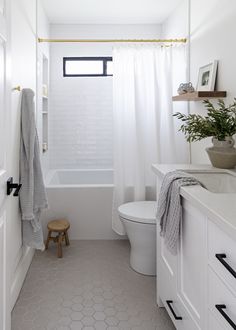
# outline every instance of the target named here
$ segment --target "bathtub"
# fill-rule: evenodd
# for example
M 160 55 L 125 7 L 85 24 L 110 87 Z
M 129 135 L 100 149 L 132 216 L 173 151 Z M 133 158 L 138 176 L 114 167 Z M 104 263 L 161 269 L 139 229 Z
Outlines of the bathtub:
M 47 187 L 64 186 L 73 186 L 77 185 L 85 187 L 90 186 L 88 187 L 100 186 L 113 187 L 113 170 L 54 170 L 49 172 L 46 178 L 46 183 Z
M 47 233 L 47 222 L 53 219 L 62 218 L 68 219 L 71 225 L 69 234 L 71 239 L 117 239 L 121 238 L 112 231 L 111 222 L 112 209 L 113 189 L 113 170 L 64 170 L 52 170 L 47 174 L 45 182 L 49 205 L 49 209 L 43 212 L 42 219 L 45 236 Z

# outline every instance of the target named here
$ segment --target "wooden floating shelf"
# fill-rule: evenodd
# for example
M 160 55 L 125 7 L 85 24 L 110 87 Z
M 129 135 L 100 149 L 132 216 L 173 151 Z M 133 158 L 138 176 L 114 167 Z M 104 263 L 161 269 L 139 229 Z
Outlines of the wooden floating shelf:
M 215 98 L 224 98 L 227 96 L 227 92 L 225 91 L 198 91 L 191 93 L 187 93 L 180 95 L 173 96 L 172 99 L 174 101 L 198 101 Z

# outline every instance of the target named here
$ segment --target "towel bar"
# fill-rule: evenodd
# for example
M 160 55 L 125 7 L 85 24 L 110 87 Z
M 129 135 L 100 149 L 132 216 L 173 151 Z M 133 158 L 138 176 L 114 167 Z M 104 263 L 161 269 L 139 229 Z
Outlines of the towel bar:
M 15 87 L 11 90 L 15 91 L 19 91 L 20 93 L 21 89 L 21 85 L 20 87 L 19 85 Z

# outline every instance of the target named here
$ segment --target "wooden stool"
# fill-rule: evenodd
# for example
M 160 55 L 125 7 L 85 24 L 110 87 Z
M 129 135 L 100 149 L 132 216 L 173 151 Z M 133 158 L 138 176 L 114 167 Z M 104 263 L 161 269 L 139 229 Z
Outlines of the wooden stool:
M 68 229 L 70 228 L 70 224 L 67 220 L 63 219 L 57 219 L 59 220 L 54 220 L 49 222 L 47 226 L 48 230 L 48 234 L 47 239 L 45 246 L 46 251 L 47 250 L 49 245 L 49 243 L 51 240 L 58 243 L 58 258 L 62 258 L 62 243 L 65 239 L 65 242 L 67 246 L 70 244 L 68 234 Z M 54 236 L 50 235 L 54 232 L 57 233 L 57 236 Z

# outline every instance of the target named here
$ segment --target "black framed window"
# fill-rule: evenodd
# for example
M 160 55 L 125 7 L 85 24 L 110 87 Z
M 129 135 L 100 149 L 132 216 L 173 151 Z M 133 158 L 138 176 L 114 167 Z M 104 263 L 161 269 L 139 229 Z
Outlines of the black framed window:
M 63 76 L 66 77 L 95 77 L 112 76 L 113 74 L 113 66 L 112 57 L 64 57 L 63 60 Z

